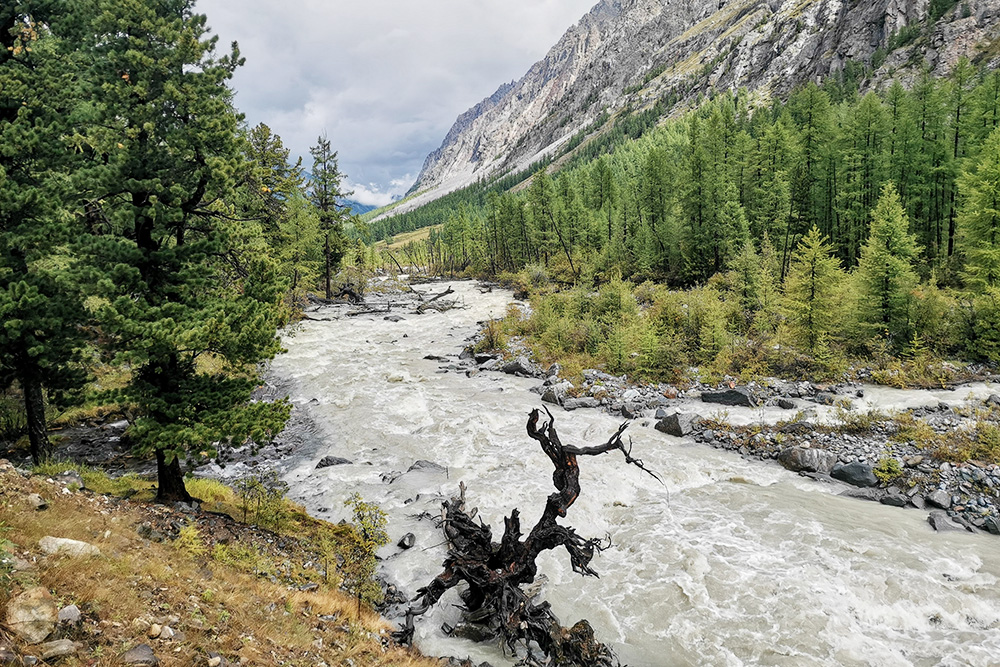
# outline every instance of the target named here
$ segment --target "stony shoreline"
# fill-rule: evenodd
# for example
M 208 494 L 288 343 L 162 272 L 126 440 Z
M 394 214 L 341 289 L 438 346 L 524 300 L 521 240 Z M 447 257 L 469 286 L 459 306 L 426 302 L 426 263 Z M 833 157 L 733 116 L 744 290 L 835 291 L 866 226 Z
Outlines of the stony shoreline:
M 957 463 L 942 460 L 915 439 L 907 439 L 904 429 L 918 427 L 938 437 L 973 428 L 981 421 L 1000 422 L 1000 392 L 979 400 L 964 400 L 955 405 L 944 403 L 888 413 L 859 411 L 853 403 L 864 396 L 865 386 L 854 383 L 828 385 L 772 379 L 739 387 L 732 382 L 718 388 L 697 384 L 682 390 L 670 385 L 642 385 L 596 370 L 584 370 L 581 387 L 562 379 L 558 363 L 544 369 L 524 355 L 511 358 L 496 354 L 472 352 L 477 336 L 457 359 L 441 359 L 443 372 L 463 372 L 469 376 L 488 371 L 538 379 L 541 383 L 532 389 L 543 401 L 567 410 L 598 409 L 664 432 L 716 448 L 733 451 L 748 459 L 771 460 L 819 482 L 843 485 L 840 495 L 928 512 L 928 523 L 937 531 L 955 530 L 1000 535 L 1000 465 L 974 460 Z M 725 418 L 727 405 L 753 409 L 781 409 L 788 417 L 740 425 L 729 424 Z M 818 415 L 819 409 L 836 416 L 824 422 Z M 953 388 L 960 395 L 961 386 Z

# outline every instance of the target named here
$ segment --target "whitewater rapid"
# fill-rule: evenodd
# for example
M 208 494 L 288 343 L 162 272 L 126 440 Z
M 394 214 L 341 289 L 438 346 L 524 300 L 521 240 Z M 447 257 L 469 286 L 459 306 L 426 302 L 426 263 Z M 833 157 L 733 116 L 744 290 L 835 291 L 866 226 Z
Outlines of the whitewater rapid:
M 635 666 L 712 665 L 1000 665 L 1000 543 L 990 536 L 933 532 L 922 511 L 893 508 L 835 496 L 839 488 L 815 483 L 778 467 L 662 434 L 637 422 L 628 429 L 637 456 L 663 477 L 664 486 L 614 454 L 581 459 L 581 495 L 565 521 L 587 537 L 610 535 L 613 545 L 592 562 L 601 578 L 584 578 L 572 572 L 565 552 L 549 552 L 541 557 L 539 571 L 548 577 L 543 593 L 565 626 L 587 617 L 601 640 L 611 644 L 623 662 Z M 551 465 L 523 428 L 529 410 L 542 404 L 529 390 L 538 381 L 491 373 L 440 372 L 441 361 L 423 359 L 427 355 L 456 357 L 481 320 L 504 315 L 511 294 L 498 290 L 483 295 L 473 282 L 451 283 L 463 308 L 417 315 L 399 311 L 402 321 L 388 322 L 381 313 L 347 318 L 341 308 L 326 308 L 285 335 L 286 352 L 275 359 L 269 372 L 313 425 L 309 439 L 282 468 L 292 497 L 316 515 L 334 521 L 349 517 L 343 501 L 356 491 L 388 512 L 391 544 L 382 550 L 384 575 L 410 595 L 436 575 L 445 555 L 441 533 L 427 517 L 439 515 L 441 500 L 466 483 L 468 501 L 500 537 L 503 516 L 518 506 L 526 529 L 534 523 L 551 488 Z M 458 621 L 454 590 L 417 623 L 416 645 L 427 654 L 468 656 L 498 665 L 512 664 L 498 649 L 443 635 L 441 625 Z M 553 410 L 564 442 L 598 445 L 614 432 L 620 420 L 595 410 Z M 965 394 L 880 391 L 866 394 L 866 404 L 880 408 L 965 399 Z M 316 463 L 327 454 L 348 459 L 353 463 L 316 470 Z M 416 548 L 403 552 L 394 544 L 406 532 L 416 533 Z M 444 469 L 423 467 L 407 472 L 418 459 L 434 462 Z M 755 416 L 734 414 L 734 422 Z

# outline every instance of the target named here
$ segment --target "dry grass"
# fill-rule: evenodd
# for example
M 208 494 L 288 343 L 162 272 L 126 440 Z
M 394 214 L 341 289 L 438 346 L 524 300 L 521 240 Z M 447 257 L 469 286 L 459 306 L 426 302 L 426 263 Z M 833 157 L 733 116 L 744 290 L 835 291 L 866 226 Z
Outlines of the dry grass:
M 326 586 L 311 592 L 292 591 L 285 581 L 275 582 L 213 558 L 211 549 L 204 548 L 207 537 L 192 525 L 184 529 L 181 541 L 157 543 L 145 541 L 135 532 L 138 525 L 149 520 L 154 507 L 88 492 L 64 493 L 61 486 L 37 475 L 26 479 L 5 464 L 0 464 L 0 524 L 15 556 L 33 563 L 32 569 L 15 572 L 9 586 L 0 588 L 0 605 L 26 588 L 38 585 L 48 588 L 61 605 L 76 604 L 85 616 L 80 629 L 57 631 L 88 646 L 85 653 L 62 660 L 62 665 L 117 665 L 122 652 L 139 643 L 149 643 L 164 666 L 203 664 L 209 650 L 254 665 L 341 665 L 349 659 L 356 665 L 432 666 L 440 663 L 388 644 L 388 626 L 370 610 L 356 617 L 354 599 Z M 98 546 L 103 556 L 83 560 L 41 555 L 37 540 L 47 535 L 82 540 Z M 152 623 L 167 624 L 186 635 L 181 642 L 147 638 L 147 630 Z M 256 556 L 281 571 L 279 560 L 293 560 L 300 554 L 259 552 Z M 48 510 L 34 512 L 25 497 L 35 491 L 51 502 Z M 210 484 L 199 484 L 199 491 L 224 495 Z M 257 548 L 241 539 L 231 546 L 241 545 L 251 553 Z M 17 649 L 30 653 L 28 648 L 12 642 Z

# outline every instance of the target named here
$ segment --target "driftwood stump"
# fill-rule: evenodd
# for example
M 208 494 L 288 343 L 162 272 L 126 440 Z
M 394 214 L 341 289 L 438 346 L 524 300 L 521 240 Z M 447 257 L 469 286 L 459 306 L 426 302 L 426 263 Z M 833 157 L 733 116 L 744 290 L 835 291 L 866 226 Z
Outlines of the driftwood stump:
M 567 551 L 574 571 L 586 576 L 598 576 L 590 565 L 595 554 L 610 546 L 610 537 L 605 540 L 581 537 L 572 528 L 558 524 L 556 519 L 564 517 L 580 493 L 578 457 L 621 450 L 629 462 L 650 473 L 639 460 L 632 458 L 620 439 L 629 422 L 622 424 L 606 443 L 589 448 L 562 444 L 555 428 L 555 419 L 547 409 L 548 421 L 539 424 L 540 412 L 535 408 L 527 419 L 527 435 L 537 441 L 554 466 L 553 481 L 556 492 L 548 496 L 542 516 L 524 540 L 522 535 L 518 509 L 514 509 L 504 521 L 504 533 L 499 543 L 493 542 L 491 527 L 473 520 L 477 511 L 465 512 L 465 484 L 460 485 L 460 494 L 445 503 L 442 523 L 449 547 L 443 572 L 418 592 L 406 614 L 404 626 L 393 635 L 401 643 L 411 643 L 414 631 L 414 618 L 427 612 L 450 588 L 462 582 L 468 585 L 460 594 L 464 607 L 462 634 L 501 642 L 515 654 L 519 646 L 527 653 L 520 664 L 592 667 L 613 667 L 620 664 L 611 649 L 595 639 L 592 627 L 585 619 L 570 628 L 562 627 L 545 601 L 536 602 L 522 590 L 522 586 L 534 582 L 537 572 L 536 559 L 542 551 L 563 547 Z

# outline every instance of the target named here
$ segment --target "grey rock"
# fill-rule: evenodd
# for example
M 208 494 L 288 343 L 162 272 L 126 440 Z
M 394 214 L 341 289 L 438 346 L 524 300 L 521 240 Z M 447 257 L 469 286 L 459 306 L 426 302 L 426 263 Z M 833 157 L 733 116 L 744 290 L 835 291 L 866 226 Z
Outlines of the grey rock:
M 151 666 L 155 666 L 159 665 L 159 661 L 156 657 L 151 647 L 147 644 L 140 644 L 127 651 L 122 657 L 122 662 L 127 665 Z
M 985 519 L 984 522 L 983 528 L 990 533 L 994 535 L 1000 535 L 1000 520 L 996 517 L 990 516 Z
M 813 401 L 822 405 L 833 405 L 837 402 L 838 398 L 836 395 L 828 392 L 819 392 L 813 397 Z
M 0 666 L 5 666 L 9 665 L 14 666 L 19 666 L 23 664 L 21 658 L 7 646 L 0 645 Z
M 832 477 L 839 480 L 858 487 L 873 487 L 878 485 L 878 480 L 875 476 L 873 471 L 872 466 L 859 461 L 855 461 L 845 464 L 839 464 L 833 467 L 830 473 Z
M 43 499 L 38 493 L 33 493 L 28 495 L 26 499 L 31 507 L 36 511 L 41 511 L 46 510 L 49 506 L 48 502 Z
M 49 555 L 65 555 L 73 557 L 83 557 L 100 556 L 101 552 L 97 547 L 88 543 L 76 540 L 47 536 L 39 539 L 39 546 L 43 552 Z
M 403 321 L 405 318 L 399 315 L 388 315 L 383 318 L 384 321 L 394 322 L 392 323 Z
M 448 471 L 445 467 L 430 461 L 424 460 L 417 460 L 406 472 L 411 472 L 417 470 L 424 470 L 428 471 L 445 473 Z
M 402 537 L 397 544 L 398 547 L 405 550 L 412 548 L 415 544 L 415 536 L 412 532 L 408 532 Z
M 315 469 L 320 469 L 335 466 L 352 464 L 353 462 L 345 458 L 333 456 L 324 456 L 316 465 Z
M 497 356 L 495 354 L 487 353 L 476 353 L 474 358 L 477 364 L 481 365 L 486 363 L 492 361 L 496 360 Z
M 857 499 L 878 502 L 882 502 L 888 495 L 885 490 L 873 486 L 868 488 L 850 488 L 845 490 L 838 495 Z
M 678 437 L 683 437 L 689 435 L 697 429 L 698 424 L 702 419 L 701 415 L 693 414 L 673 413 L 658 421 L 653 428 L 664 433 Z
M 41 644 L 38 648 L 41 654 L 41 658 L 46 661 L 74 654 L 84 647 L 83 645 L 68 639 L 61 639 Z
M 546 388 L 541 397 L 541 401 L 557 405 L 561 404 L 561 392 L 555 387 L 549 387 Z
M 786 398 L 778 398 L 776 402 L 778 406 L 783 409 L 790 410 L 797 409 L 798 405 L 794 400 Z
M 28 644 L 36 644 L 42 642 L 55 628 L 58 621 L 58 607 L 46 588 L 36 587 L 25 591 L 10 601 L 6 608 L 6 626 L 20 638 Z
M 946 491 L 938 489 L 925 497 L 927 504 L 942 509 L 949 509 L 951 506 L 951 496 Z
M 79 609 L 74 603 L 59 610 L 57 618 L 60 624 L 78 624 L 82 619 L 82 615 Z
M 928 516 L 928 521 L 933 528 L 938 532 L 957 531 L 961 531 L 966 530 L 963 526 L 951 520 L 947 513 L 942 510 L 932 510 Z
M 503 366 L 502 371 L 507 374 L 524 376 L 529 377 L 533 377 L 539 375 L 538 367 L 529 361 L 527 357 L 520 356 L 509 362 Z
M 722 391 L 703 392 L 701 398 L 703 402 L 717 404 L 732 406 L 749 407 L 756 407 L 759 401 L 747 387 L 737 387 L 735 388 Z
M 568 398 L 564 400 L 562 406 L 565 410 L 569 411 L 581 408 L 595 408 L 600 407 L 600 402 L 598 399 L 591 397 L 581 397 L 577 398 Z
M 620 408 L 621 415 L 627 419 L 634 419 L 641 417 L 645 406 L 632 402 L 627 402 Z
M 904 507 L 909 504 L 909 500 L 906 496 L 899 494 L 888 494 L 880 500 L 881 504 L 898 507 Z
M 823 449 L 795 446 L 782 449 L 779 453 L 777 459 L 786 469 L 796 472 L 811 472 L 827 474 L 831 473 L 838 460 L 837 455 L 833 452 Z

